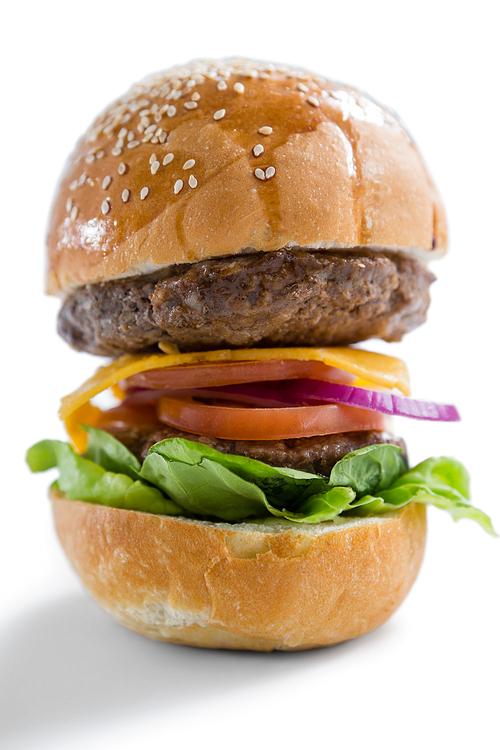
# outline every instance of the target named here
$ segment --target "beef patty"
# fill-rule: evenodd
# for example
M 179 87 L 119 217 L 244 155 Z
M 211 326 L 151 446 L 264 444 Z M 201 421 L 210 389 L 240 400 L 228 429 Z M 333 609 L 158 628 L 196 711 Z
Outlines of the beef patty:
M 321 475 L 327 477 L 337 461 L 350 452 L 373 444 L 392 444 L 401 447 L 406 457 L 406 447 L 404 441 L 385 432 L 371 431 L 348 432 L 331 435 L 273 441 L 238 441 L 190 434 L 166 425 L 158 430 L 149 430 L 134 428 L 118 430 L 109 430 L 117 438 L 142 462 L 145 458 L 150 447 L 157 442 L 171 438 L 182 438 L 207 445 L 224 453 L 243 456 L 261 461 L 272 466 L 290 468 Z
M 58 332 L 73 348 L 104 356 L 153 350 L 160 341 L 173 343 L 183 351 L 256 346 L 327 346 L 346 345 L 374 337 L 397 342 L 406 333 L 424 322 L 429 302 L 429 286 L 434 276 L 415 259 L 392 253 L 311 251 L 283 249 L 275 252 L 245 254 L 170 267 L 158 275 L 84 285 L 64 301 L 58 320 Z

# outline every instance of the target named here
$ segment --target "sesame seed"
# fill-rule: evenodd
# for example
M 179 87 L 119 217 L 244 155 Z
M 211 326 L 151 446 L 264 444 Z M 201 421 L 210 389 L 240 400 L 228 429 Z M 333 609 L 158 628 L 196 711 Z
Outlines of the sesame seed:
M 184 185 L 183 180 L 179 179 L 175 182 L 174 189 L 174 194 L 176 194 L 176 195 L 182 190 L 183 186 Z
M 72 198 L 68 198 L 66 202 L 66 212 L 70 212 L 73 206 L 73 200 Z
M 127 189 L 123 189 L 121 197 L 122 197 L 122 201 L 125 203 L 127 202 L 130 196 L 130 191 Z
M 106 190 L 109 186 L 111 182 L 111 177 L 110 175 L 106 175 L 103 179 L 102 184 L 102 189 Z
M 102 203 L 101 206 L 101 211 L 104 215 L 108 213 L 110 209 L 110 204 L 106 198 Z
M 89 164 L 92 163 L 95 159 L 95 158 L 94 154 L 88 154 L 85 158 L 85 162 Z
M 73 206 L 71 210 L 70 216 L 71 220 L 75 221 L 78 215 L 78 210 L 77 206 Z
M 270 179 L 275 175 L 276 171 L 274 167 L 272 166 L 271 166 L 266 169 L 265 174 L 266 180 Z
M 149 188 L 148 187 L 144 187 L 141 189 L 140 196 L 141 200 L 144 200 L 147 196 L 149 192 Z
M 189 186 L 192 188 L 196 188 L 198 184 L 198 180 L 197 179 L 194 175 L 190 175 L 190 176 L 188 180 Z
M 151 154 L 151 155 L 149 159 L 149 163 L 150 165 L 157 161 L 157 158 L 155 153 Z
M 166 74 L 156 74 L 134 88 L 118 104 L 112 105 L 87 133 L 88 146 L 81 158 L 81 165 L 86 167 L 85 157 L 92 166 L 91 158 L 104 160 L 112 154 L 116 162 L 107 169 L 114 179 L 117 175 L 119 153 L 126 155 L 127 143 L 139 142 L 160 143 L 168 142 L 168 133 L 157 132 L 159 125 L 169 130 L 166 111 L 177 122 L 177 117 L 183 112 L 194 113 L 195 106 L 187 102 L 196 102 L 201 110 L 205 89 L 197 89 L 197 85 L 206 86 L 209 81 L 213 81 L 212 93 L 219 96 L 218 110 L 210 108 L 206 114 L 216 121 L 224 118 L 229 121 L 225 127 L 232 126 L 233 112 L 223 93 L 231 90 L 237 95 L 246 95 L 249 82 L 265 79 L 272 75 L 290 79 L 289 86 L 298 93 L 302 91 L 302 99 L 312 107 L 321 107 L 326 94 L 327 82 L 308 73 L 281 65 L 273 65 L 239 60 L 230 62 L 226 61 L 198 62 L 171 70 Z M 265 127 L 261 139 L 254 137 L 254 145 L 263 145 L 267 136 L 274 132 L 270 125 Z M 98 190 L 102 183 L 103 173 L 98 179 L 93 178 Z M 187 171 L 184 180 L 186 188 L 191 171 Z M 149 148 L 144 156 L 148 159 L 151 152 Z M 254 155 L 250 145 L 250 156 Z M 157 160 L 162 161 L 164 153 Z M 263 155 L 270 150 L 266 147 Z M 110 211 L 115 209 L 111 204 Z M 113 147 L 118 150 L 113 153 Z
M 184 103 L 184 107 L 189 110 L 190 110 L 194 109 L 198 107 L 198 105 L 196 101 L 188 101 Z
M 258 132 L 261 134 L 268 135 L 269 135 L 273 132 L 273 128 L 269 126 L 263 126 L 265 127 L 261 127 Z
M 69 189 L 71 190 L 75 190 L 78 186 L 78 182 L 77 180 L 73 180 L 69 185 Z
M 121 155 L 122 151 L 123 150 L 119 147 L 115 147 L 111 150 L 111 154 L 114 156 L 116 156 Z
M 191 169 L 195 164 L 195 160 L 191 158 L 192 159 L 189 159 L 184 163 L 183 168 L 184 170 Z
M 254 171 L 255 176 L 260 180 L 266 180 L 265 173 L 262 169 L 258 168 Z
M 258 144 L 254 146 L 253 151 L 254 156 L 257 157 L 261 155 L 264 151 L 264 147 L 260 144 Z
M 163 159 L 163 165 L 167 165 L 168 164 L 174 159 L 174 154 L 172 153 L 167 153 Z
M 121 162 L 118 167 L 118 174 L 122 175 L 126 172 L 127 166 L 125 163 Z
M 129 142 L 128 142 L 127 146 L 130 150 L 131 149 L 136 147 L 141 144 L 139 140 L 133 140 Z
M 160 162 L 156 160 L 156 161 L 153 162 L 151 166 L 151 172 L 154 176 L 158 170 L 160 166 Z

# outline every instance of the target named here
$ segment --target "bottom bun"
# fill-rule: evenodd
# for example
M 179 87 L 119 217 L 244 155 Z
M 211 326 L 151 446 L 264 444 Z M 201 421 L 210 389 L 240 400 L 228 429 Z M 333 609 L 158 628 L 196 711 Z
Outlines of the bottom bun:
M 330 645 L 365 634 L 385 622 L 405 598 L 416 577 L 422 561 L 426 534 L 426 506 L 413 503 L 397 512 L 379 517 L 338 519 L 334 522 L 306 525 L 272 519 L 234 524 L 209 522 L 149 514 L 66 500 L 61 493 L 51 492 L 57 532 L 65 552 L 92 597 L 111 616 L 131 630 L 153 639 L 205 647 L 266 651 L 306 649 Z

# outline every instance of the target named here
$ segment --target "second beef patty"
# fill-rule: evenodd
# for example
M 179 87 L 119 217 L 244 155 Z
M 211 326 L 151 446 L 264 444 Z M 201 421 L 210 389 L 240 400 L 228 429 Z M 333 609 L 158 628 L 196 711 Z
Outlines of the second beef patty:
M 385 432 L 369 431 L 349 432 L 315 437 L 270 441 L 239 441 L 203 436 L 187 433 L 166 425 L 162 428 L 147 430 L 132 427 L 109 431 L 118 439 L 142 462 L 145 458 L 151 445 L 166 439 L 179 438 L 201 443 L 224 453 L 242 456 L 261 461 L 272 466 L 291 468 L 328 477 L 334 465 L 347 454 L 370 445 L 383 444 L 392 444 L 401 448 L 406 457 L 406 446 L 402 439 Z

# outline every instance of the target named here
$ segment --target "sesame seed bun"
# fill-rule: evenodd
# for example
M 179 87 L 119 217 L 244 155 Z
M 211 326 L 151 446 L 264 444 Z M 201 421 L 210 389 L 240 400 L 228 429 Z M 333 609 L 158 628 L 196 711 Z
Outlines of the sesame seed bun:
M 63 293 L 86 283 L 148 273 L 172 264 L 185 263 L 248 251 L 273 251 L 284 247 L 321 248 L 374 248 L 414 254 L 425 261 L 442 255 L 446 248 L 446 227 L 442 204 L 415 144 L 394 114 L 358 90 L 295 68 L 240 59 L 196 62 L 149 77 L 104 111 L 80 140 L 67 165 L 55 201 L 48 236 L 49 259 L 47 288 L 50 293 Z
M 309 525 L 288 522 L 214 523 L 135 512 L 67 500 L 58 491 L 51 491 L 56 529 L 65 551 L 88 591 L 101 607 L 123 625 L 149 638 L 197 646 L 268 651 L 275 649 L 298 650 L 329 645 L 363 635 L 384 623 L 405 598 L 417 575 L 423 556 L 426 532 L 425 505 L 412 504 L 395 513 L 373 518 L 354 518 Z

